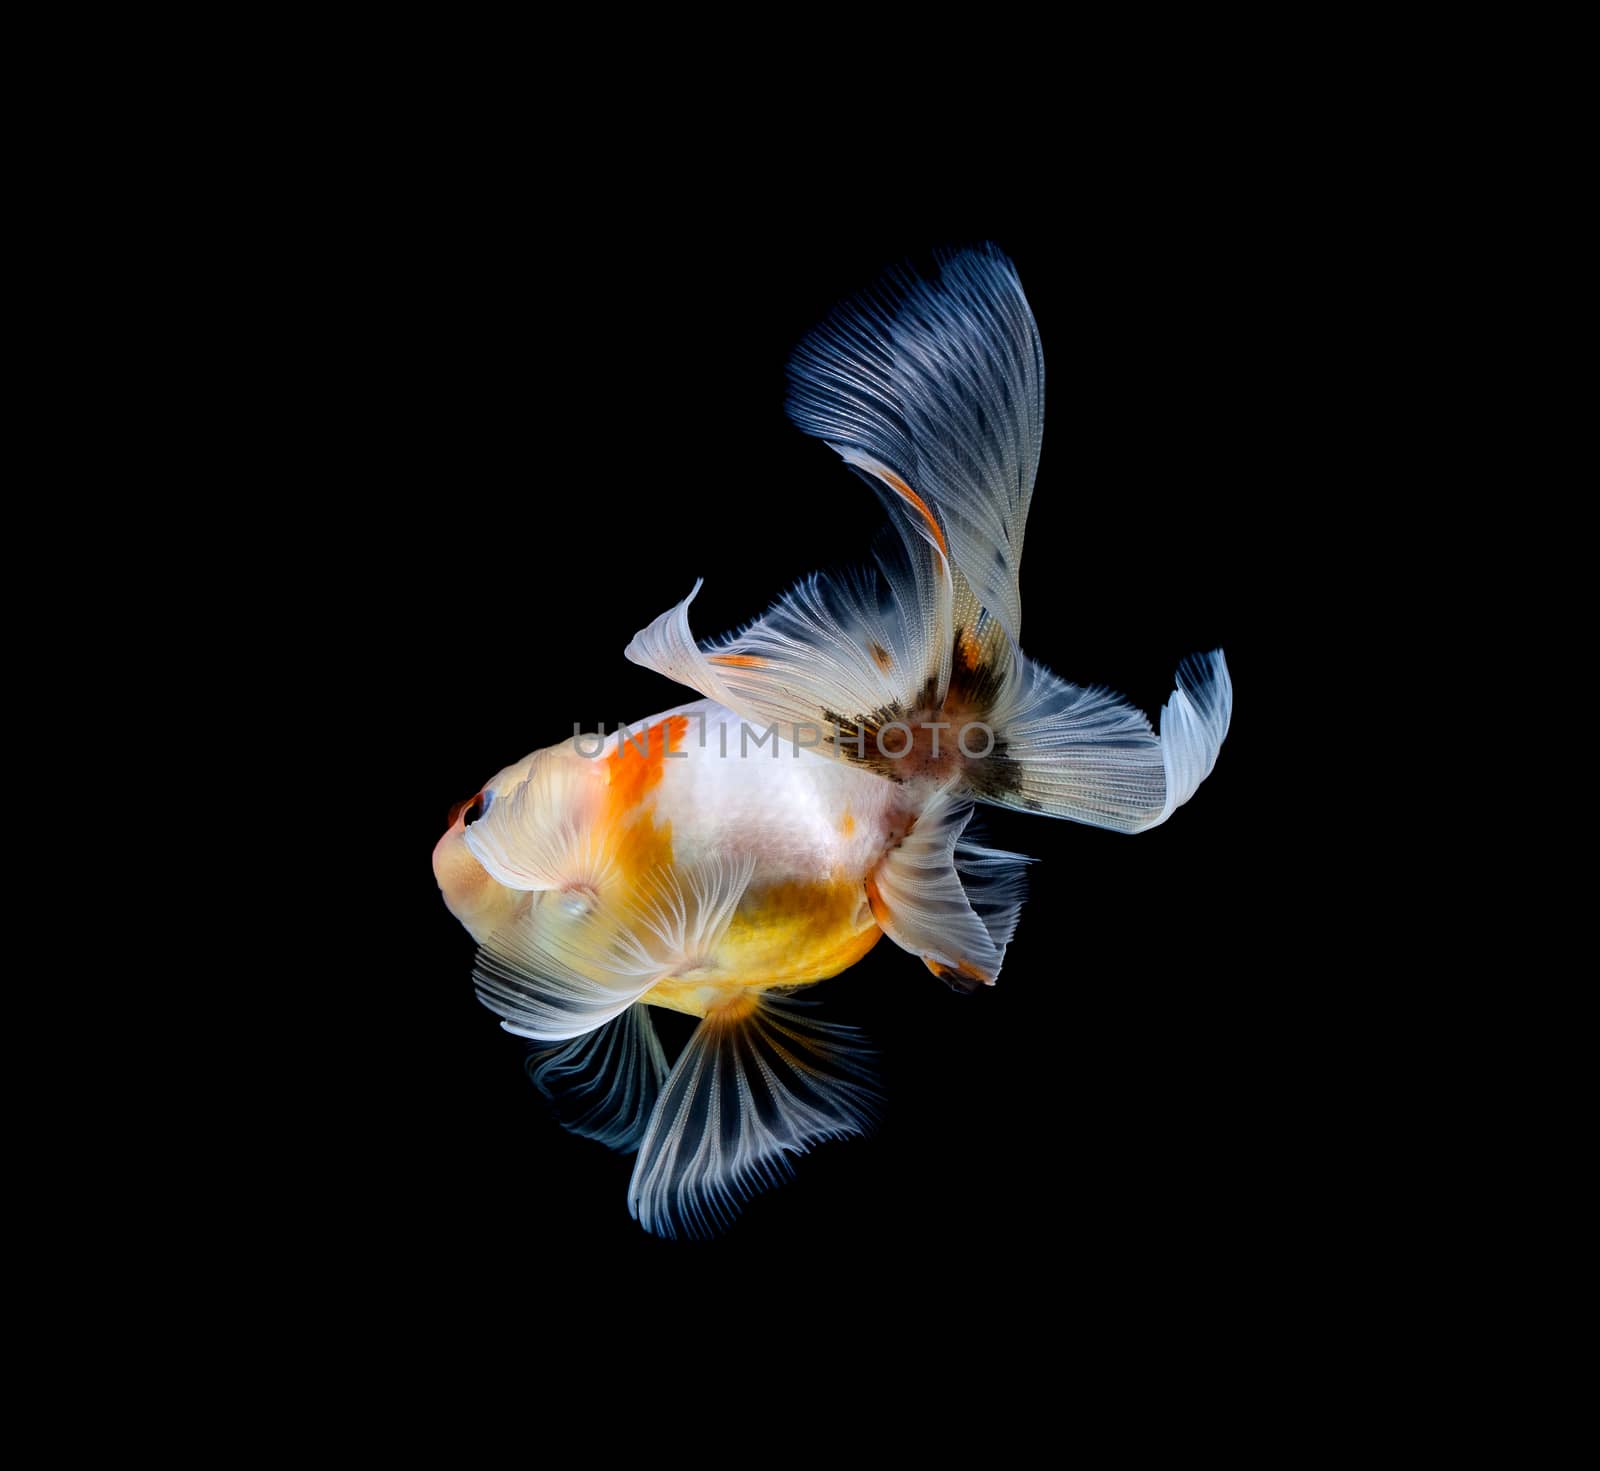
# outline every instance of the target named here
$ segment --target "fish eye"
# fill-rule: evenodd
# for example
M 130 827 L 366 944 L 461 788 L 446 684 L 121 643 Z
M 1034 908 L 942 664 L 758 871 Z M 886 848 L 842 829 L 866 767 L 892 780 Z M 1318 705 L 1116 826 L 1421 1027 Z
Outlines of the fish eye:
M 459 816 L 465 826 L 480 820 L 488 811 L 492 803 L 492 794 L 486 791 L 481 791 L 473 797 L 464 802 L 456 804 L 450 811 L 447 826 L 452 828 Z

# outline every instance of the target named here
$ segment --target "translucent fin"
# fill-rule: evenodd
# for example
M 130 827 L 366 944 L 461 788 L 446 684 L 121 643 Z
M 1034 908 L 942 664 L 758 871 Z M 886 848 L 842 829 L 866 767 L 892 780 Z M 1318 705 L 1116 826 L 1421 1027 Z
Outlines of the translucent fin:
M 969 789 L 980 801 L 1135 833 L 1160 824 L 1191 795 L 1213 767 L 1231 716 L 1232 686 L 1221 650 L 1185 660 L 1179 672 L 1179 688 L 1162 711 L 1162 733 L 1158 739 L 1144 714 L 1108 689 L 1071 685 L 1033 661 L 1020 657 L 989 713 L 996 737 L 993 752 L 967 772 Z
M 630 954 L 621 919 L 603 907 L 575 920 L 551 912 L 554 896 L 542 893 L 537 904 L 495 932 L 479 950 L 473 974 L 478 1000 L 501 1017 L 504 1030 L 538 1041 L 561 1041 L 587 1034 L 621 1014 L 656 983 L 662 969 Z
M 721 669 L 709 664 L 704 653 L 695 641 L 688 622 L 688 610 L 704 584 L 704 578 L 698 578 L 686 598 L 634 635 L 624 652 L 629 661 L 657 672 L 677 683 L 696 690 L 730 709 L 734 709 Z
M 548 1100 L 565 1128 L 624 1152 L 638 1148 L 668 1068 L 647 1007 L 637 1002 L 603 1026 L 556 1049 L 537 1052 L 528 1059 L 528 1071 L 533 1082 Z
M 1159 823 L 1187 801 L 1213 769 L 1231 722 L 1232 686 L 1222 649 L 1185 659 L 1178 670 L 1178 687 L 1161 712 L 1161 738 L 1166 794 Z
M 998 954 L 996 969 L 1003 963 L 1005 951 L 1015 933 L 1026 894 L 1026 868 L 1035 860 L 1023 854 L 991 848 L 974 841 L 970 829 L 957 841 L 954 852 L 955 865 L 972 908 L 987 929 Z
M 639 882 L 632 905 L 633 931 L 629 937 L 642 953 L 655 959 L 663 976 L 700 967 L 714 954 L 727 930 L 757 862 L 753 853 L 719 853 L 699 864 L 661 871 Z
M 1016 913 L 1004 914 L 1004 895 L 997 891 L 993 897 L 1003 902 L 992 907 L 994 922 L 1005 938 L 997 945 L 992 927 L 974 908 L 955 866 L 956 847 L 972 815 L 972 806 L 944 790 L 930 802 L 899 846 L 891 850 L 868 880 L 867 890 L 875 918 L 886 934 L 899 946 L 923 958 L 933 973 L 949 980 L 992 984 L 999 973 L 1003 945 L 1015 927 Z
M 493 879 L 508 888 L 526 891 L 571 888 L 602 889 L 611 875 L 601 835 L 592 822 L 579 819 L 580 807 L 571 800 L 571 788 L 579 777 L 571 763 L 550 752 L 538 755 L 524 780 L 513 790 L 500 793 L 487 814 L 465 830 L 466 845 Z
M 820 1140 L 864 1133 L 874 1121 L 879 1095 L 873 1080 L 870 1050 L 856 1029 L 815 1020 L 803 1003 L 765 994 L 740 996 L 726 1008 L 706 1015 L 671 1071 L 642 1142 L 628 1194 L 629 1211 L 646 1230 L 663 1237 L 705 1237 L 727 1228 L 749 1196 L 788 1177 L 791 1156 L 802 1154 Z
M 474 975 L 479 1001 L 501 1016 L 504 1029 L 536 1041 L 560 1041 L 586 1034 L 618 1016 L 661 979 L 702 964 L 719 944 L 753 872 L 754 857 L 747 855 L 719 855 L 698 866 L 662 869 L 642 879 L 624 902 L 541 891 L 519 917 L 498 929 L 480 949 Z
M 868 472 L 922 524 L 926 538 L 947 550 L 983 605 L 1015 641 L 1020 638 L 1021 608 L 1018 575 L 1043 426 L 1045 366 L 1035 322 L 1012 263 L 993 245 L 943 258 L 936 281 L 896 276 L 836 312 L 801 343 L 790 364 L 789 415 L 802 430 L 825 440 L 846 460 Z
M 761 619 L 731 638 L 697 646 L 689 627 L 687 610 L 702 585 L 698 582 L 687 598 L 634 637 L 625 657 L 704 693 L 759 727 L 775 726 L 787 737 L 797 725 L 817 732 L 806 744 L 819 744 L 858 759 L 877 757 L 877 731 L 922 705 L 938 708 L 951 679 L 953 586 L 948 569 L 936 559 L 890 535 L 879 540 L 877 566 L 837 576 L 812 575 L 782 597 Z
M 723 642 L 696 645 L 687 617 L 691 596 L 634 637 L 626 656 L 716 700 L 758 726 L 816 728 L 818 744 L 902 782 L 908 771 L 887 754 L 903 736 L 878 739 L 887 726 L 935 723 L 946 708 L 970 725 L 1013 669 L 1021 616 L 1017 574 L 1042 429 L 1044 368 L 1035 325 L 1010 261 L 991 247 L 945 258 L 935 283 L 905 277 L 837 312 L 798 347 L 791 365 L 790 413 L 800 427 L 823 438 L 882 495 L 897 533 L 881 539 L 875 568 L 865 573 L 808 578 L 753 624 Z M 937 751 L 917 752 L 937 766 Z
M 1019 656 L 988 717 L 995 733 L 994 751 L 968 772 L 969 788 L 979 800 L 1123 831 L 1137 831 L 1161 808 L 1165 792 L 1161 748 L 1145 714 L 1108 689 L 1071 685 L 1032 660 Z

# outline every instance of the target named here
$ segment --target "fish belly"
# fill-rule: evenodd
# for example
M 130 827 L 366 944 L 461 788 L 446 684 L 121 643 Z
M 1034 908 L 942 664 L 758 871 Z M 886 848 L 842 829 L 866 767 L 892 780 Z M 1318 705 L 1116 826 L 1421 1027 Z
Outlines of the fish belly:
M 698 1015 L 764 989 L 807 984 L 834 976 L 862 958 L 881 935 L 866 894 L 865 880 L 882 855 L 897 814 L 897 787 L 885 779 L 798 746 L 790 733 L 759 731 L 719 705 L 704 701 L 681 712 L 690 717 L 675 754 L 664 761 L 653 813 L 658 829 L 669 831 L 674 864 L 684 868 L 718 857 L 751 856 L 755 869 L 725 935 L 705 964 L 662 981 L 644 997 L 645 1002 Z

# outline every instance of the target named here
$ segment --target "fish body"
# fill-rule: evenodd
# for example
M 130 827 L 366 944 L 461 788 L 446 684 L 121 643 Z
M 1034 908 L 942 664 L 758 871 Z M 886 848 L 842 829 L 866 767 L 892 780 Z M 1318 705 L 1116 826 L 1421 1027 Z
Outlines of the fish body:
M 574 738 L 499 774 L 487 787 L 493 820 L 497 793 L 521 791 L 536 762 L 549 789 L 561 791 L 570 822 L 593 861 L 585 876 L 555 888 L 517 888 L 533 876 L 512 870 L 521 834 L 509 822 L 484 821 L 469 845 L 459 816 L 440 847 L 463 846 L 460 861 L 485 877 L 486 902 L 458 915 L 481 943 L 548 901 L 552 916 L 587 919 L 589 900 L 623 885 L 629 893 L 683 871 L 700 872 L 724 857 L 748 863 L 749 875 L 725 929 L 703 950 L 643 994 L 644 1003 L 702 1016 L 743 992 L 811 984 L 837 974 L 860 959 L 881 936 L 864 886 L 890 844 L 903 834 L 913 810 L 900 787 L 861 769 L 820 755 L 781 731 L 763 730 L 708 699 L 635 722 L 606 738 Z
M 850 968 L 885 935 L 953 987 L 994 985 L 1023 904 L 1025 856 L 981 846 L 967 832 L 977 802 L 1133 832 L 1162 824 L 1211 771 L 1231 719 L 1232 685 L 1220 651 L 1185 661 L 1159 727 L 1112 692 L 1065 682 L 1022 652 L 1017 573 L 1043 422 L 1043 359 L 1031 313 L 1011 264 L 993 248 L 947 257 L 936 281 L 905 280 L 840 312 L 801 345 L 791 366 L 790 417 L 828 442 L 880 494 L 892 523 L 866 570 L 806 580 L 735 637 L 701 644 L 689 630 L 690 596 L 639 632 L 626 655 L 704 697 L 606 735 L 577 735 L 499 772 L 448 826 L 433 861 L 447 905 L 478 943 L 477 994 L 509 1030 L 543 1045 L 531 1073 L 569 1127 L 638 1156 L 627 1203 L 646 1230 L 698 1236 L 726 1226 L 748 1194 L 776 1180 L 816 1141 L 865 1131 L 878 1103 L 869 1048 L 859 1034 L 816 1017 L 803 989 Z M 649 1018 L 654 1007 L 700 1019 L 689 1045 L 669 1069 Z

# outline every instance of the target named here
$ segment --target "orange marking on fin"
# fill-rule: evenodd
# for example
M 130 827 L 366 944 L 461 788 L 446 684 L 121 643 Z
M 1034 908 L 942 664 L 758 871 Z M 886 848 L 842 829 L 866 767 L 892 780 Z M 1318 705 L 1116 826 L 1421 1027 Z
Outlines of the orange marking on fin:
M 839 831 L 846 836 L 850 836 L 855 830 L 855 821 L 852 814 L 847 811 L 840 820 L 839 825 Z
M 982 648 L 977 638 L 970 629 L 962 628 L 958 642 L 960 657 L 966 669 L 975 671 L 982 661 Z
M 994 984 L 985 975 L 969 962 L 964 961 L 953 968 L 955 975 L 975 983 Z M 923 956 L 924 963 L 934 976 L 944 978 L 953 969 L 927 956 Z
M 887 672 L 892 668 L 892 660 L 888 650 L 874 640 L 869 647 L 871 655 L 880 668 Z
M 758 995 L 750 991 L 735 992 L 717 1001 L 705 1012 L 705 1019 L 719 1025 L 738 1025 L 759 1009 Z
M 866 893 L 874 918 L 881 927 L 887 927 L 890 919 L 889 911 L 883 900 L 876 884 L 872 878 L 868 877 L 865 882 Z
M 717 654 L 707 656 L 708 662 L 724 666 L 760 668 L 766 666 L 769 662 L 766 658 L 747 654 Z
M 881 475 L 924 520 L 939 549 L 948 559 L 949 555 L 948 547 L 943 534 L 931 510 L 926 503 L 906 482 L 893 472 L 884 467 Z

